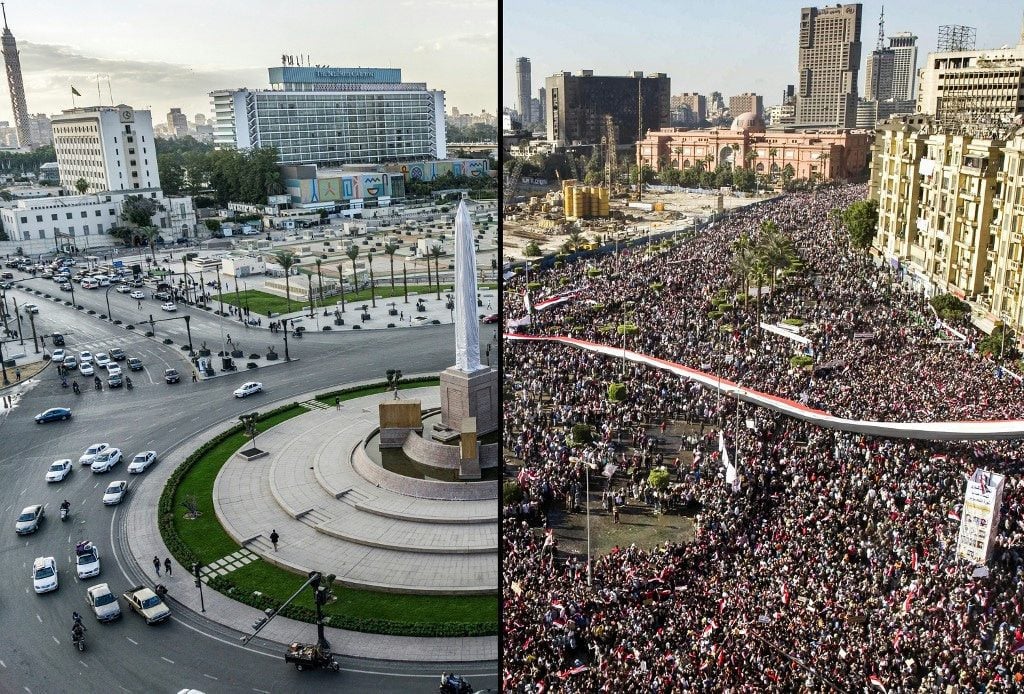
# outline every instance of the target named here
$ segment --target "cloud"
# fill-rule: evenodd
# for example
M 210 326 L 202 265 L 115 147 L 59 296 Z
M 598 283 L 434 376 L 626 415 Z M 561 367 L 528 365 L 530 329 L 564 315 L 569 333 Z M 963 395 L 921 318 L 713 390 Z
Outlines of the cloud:
M 497 49 L 497 37 L 496 32 L 485 32 L 483 33 L 460 34 L 444 37 L 429 44 L 420 44 L 413 49 L 413 53 L 434 52 L 439 52 L 448 47 L 468 47 L 474 49 Z
M 74 84 L 87 103 L 98 75 L 102 75 L 102 98 L 105 102 L 108 98 L 105 80 L 109 77 L 114 100 L 142 108 L 151 105 L 157 113 L 172 105 L 183 105 L 193 109 L 204 103 L 202 110 L 208 110 L 208 92 L 216 89 L 229 88 L 266 81 L 265 69 L 193 69 L 180 64 L 87 56 L 68 46 L 23 42 L 19 44 L 22 68 L 30 111 L 54 113 L 70 106 L 69 85 Z

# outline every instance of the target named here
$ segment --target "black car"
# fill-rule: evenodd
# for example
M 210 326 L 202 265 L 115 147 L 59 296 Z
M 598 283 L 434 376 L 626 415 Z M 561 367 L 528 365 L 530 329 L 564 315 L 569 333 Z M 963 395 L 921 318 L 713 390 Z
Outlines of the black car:
M 52 339 L 53 345 L 58 346 L 65 346 L 65 339 L 63 335 L 59 333 L 52 333 Z
M 126 355 L 123 349 L 119 348 L 114 348 L 110 350 L 109 355 L 110 358 L 115 361 L 122 361 L 126 359 Z
M 166 301 L 170 301 L 171 297 L 170 293 L 166 291 L 159 291 L 154 294 L 154 298 L 158 300 Z
M 164 373 L 165 382 L 169 384 L 174 383 L 180 382 L 180 374 L 174 369 L 166 369 Z
M 138 371 L 144 368 L 141 360 L 135 357 L 127 358 L 127 364 L 128 368 L 132 371 Z

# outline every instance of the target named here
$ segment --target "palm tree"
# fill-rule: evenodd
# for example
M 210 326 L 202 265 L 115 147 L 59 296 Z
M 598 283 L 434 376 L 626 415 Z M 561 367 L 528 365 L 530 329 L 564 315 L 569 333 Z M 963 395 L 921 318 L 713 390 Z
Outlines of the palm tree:
M 390 268 L 390 279 L 392 291 L 394 292 L 395 285 L 394 272 L 394 255 L 400 247 L 398 243 L 389 242 L 385 244 L 383 250 L 389 256 Z
M 770 161 L 770 168 L 769 172 L 773 175 L 774 173 L 775 161 L 778 154 L 778 149 L 774 147 L 770 147 L 768 152 Z
M 345 294 L 344 285 L 343 266 L 340 262 L 337 267 L 339 274 L 339 286 L 341 294 L 341 298 L 342 306 L 341 310 L 344 314 L 345 310 Z
M 88 182 L 83 178 L 79 178 L 74 184 L 75 187 L 80 194 L 84 194 L 88 190 L 89 186 Z
M 744 236 L 734 246 L 734 251 L 733 256 L 730 262 L 730 268 L 737 279 L 741 288 L 745 303 L 749 294 L 750 281 L 753 271 L 756 258 L 756 254 L 753 248 L 746 241 Z
M 373 261 L 372 254 L 372 249 L 369 249 L 367 254 L 368 258 L 367 263 L 369 270 L 371 302 L 373 307 L 376 308 L 375 297 L 375 290 L 373 269 L 372 262 Z
M 576 251 L 577 250 L 587 243 L 587 239 L 578 231 L 574 231 L 570 233 L 566 242 L 566 246 L 570 252 Z
M 287 312 L 290 312 L 290 270 L 299 260 L 291 250 L 281 250 L 273 253 L 274 260 L 281 266 L 285 273 L 286 285 L 286 290 Z
M 765 268 L 770 272 L 769 279 L 770 279 L 772 295 L 774 295 L 778 271 L 787 269 L 793 262 L 794 253 L 789 239 L 779 233 L 772 222 L 767 221 L 762 224 L 763 236 L 757 250 Z
M 731 168 L 736 169 L 736 156 L 740 149 L 740 145 L 738 144 L 734 143 L 730 145 L 730 149 L 732 150 L 733 154 L 730 160 Z
M 826 180 L 827 167 L 827 163 L 831 156 L 827 153 L 823 153 L 819 156 L 819 160 L 821 163 L 821 169 L 820 176 L 821 180 Z
M 351 260 L 352 265 L 353 285 L 353 290 L 358 293 L 358 284 L 356 272 L 356 265 L 355 261 L 359 254 L 359 248 L 353 244 L 347 248 L 346 253 L 347 257 Z
M 435 259 L 435 278 L 437 290 L 437 299 L 440 300 L 440 286 L 439 263 L 439 259 L 442 254 L 443 249 L 441 244 L 435 244 L 430 247 L 429 254 Z M 428 259 L 428 267 L 429 265 L 429 257 Z
M 143 226 L 136 229 L 136 233 L 141 237 L 146 245 L 148 245 L 151 251 L 153 265 L 156 265 L 155 248 L 156 240 L 159 235 L 159 228 L 152 226 Z

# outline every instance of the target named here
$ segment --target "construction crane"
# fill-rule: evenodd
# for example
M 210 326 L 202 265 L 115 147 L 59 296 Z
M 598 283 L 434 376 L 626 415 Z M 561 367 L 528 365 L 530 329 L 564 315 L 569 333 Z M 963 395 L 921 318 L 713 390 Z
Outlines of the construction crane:
M 614 194 L 615 190 L 615 177 L 618 169 L 617 160 L 617 151 L 618 131 L 612 115 L 607 113 L 604 118 L 605 132 L 602 138 L 602 144 L 604 149 L 605 161 L 604 171 L 605 177 L 605 182 L 608 187 L 610 196 Z

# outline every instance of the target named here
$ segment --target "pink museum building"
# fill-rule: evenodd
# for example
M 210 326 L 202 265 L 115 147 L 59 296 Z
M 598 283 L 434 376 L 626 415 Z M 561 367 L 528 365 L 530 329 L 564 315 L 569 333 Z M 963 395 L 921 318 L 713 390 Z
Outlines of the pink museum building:
M 792 166 L 794 179 L 839 180 L 858 181 L 867 179 L 873 132 L 857 130 L 797 130 L 791 129 L 767 130 L 760 116 L 748 112 L 737 117 L 730 128 L 691 129 L 671 128 L 649 131 L 644 139 L 637 144 L 642 163 L 657 171 L 674 164 L 675 168 L 684 169 L 699 165 L 715 169 L 720 165 L 750 167 L 757 173 L 775 178 L 781 177 L 787 165 Z

